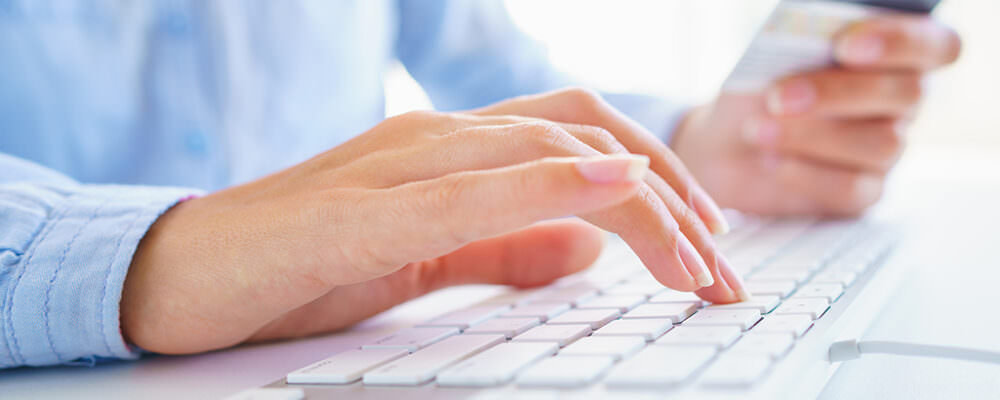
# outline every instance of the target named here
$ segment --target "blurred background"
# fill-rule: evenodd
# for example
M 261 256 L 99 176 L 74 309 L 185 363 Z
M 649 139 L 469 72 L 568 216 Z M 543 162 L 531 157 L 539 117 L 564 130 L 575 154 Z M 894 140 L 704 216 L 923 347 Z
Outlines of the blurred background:
M 507 6 L 515 22 L 526 32 L 546 44 L 554 64 L 587 85 L 600 90 L 639 92 L 664 96 L 693 104 L 709 102 L 777 0 L 622 0 L 613 2 L 601 0 L 507 0 Z M 909 152 L 940 154 L 948 159 L 967 154 L 996 153 L 1000 148 L 1000 49 L 995 41 L 1000 37 L 1000 0 L 944 0 L 935 15 L 959 31 L 964 41 L 964 51 L 958 63 L 932 76 L 928 82 L 928 95 L 919 119 L 910 133 Z M 411 110 L 431 108 L 426 97 L 401 66 L 395 66 L 386 77 L 387 115 L 393 115 Z

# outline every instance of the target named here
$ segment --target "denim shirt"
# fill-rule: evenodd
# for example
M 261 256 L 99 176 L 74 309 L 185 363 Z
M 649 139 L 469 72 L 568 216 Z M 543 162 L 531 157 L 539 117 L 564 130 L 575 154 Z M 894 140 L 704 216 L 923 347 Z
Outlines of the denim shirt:
M 119 323 L 119 303 L 124 280 L 137 244 L 157 217 L 181 198 L 245 182 L 296 163 L 339 144 L 377 124 L 384 116 L 383 75 L 390 62 L 398 58 L 428 93 L 437 110 L 456 110 L 482 106 L 513 96 L 551 90 L 571 82 L 548 64 L 545 49 L 515 29 L 501 1 L 462 0 L 222 1 L 180 0 L 121 1 L 81 0 L 0 0 L 0 368 L 60 364 L 91 364 L 104 358 L 135 359 L 139 353 L 122 338 Z M 608 95 L 610 101 L 651 130 L 666 137 L 684 110 L 659 99 L 635 95 Z

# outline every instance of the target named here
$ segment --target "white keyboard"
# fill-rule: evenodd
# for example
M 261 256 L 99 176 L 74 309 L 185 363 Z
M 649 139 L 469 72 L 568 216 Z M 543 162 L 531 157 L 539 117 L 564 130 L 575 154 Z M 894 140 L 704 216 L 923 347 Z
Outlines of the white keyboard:
M 506 292 L 330 357 L 287 374 L 287 379 L 268 385 L 275 388 L 303 388 L 306 398 L 340 398 L 358 396 L 367 398 L 438 397 L 508 398 L 549 394 L 559 397 L 604 397 L 622 394 L 628 397 L 672 393 L 677 396 L 735 398 L 815 395 L 836 368 L 824 359 L 829 343 L 843 335 L 860 335 L 877 312 L 894 278 L 883 278 L 882 288 L 869 288 L 896 236 L 885 226 L 868 221 L 769 221 L 741 216 L 732 233 L 717 238 L 718 245 L 745 277 L 752 301 L 718 306 L 701 301 L 694 294 L 669 290 L 654 280 L 624 243 L 612 240 L 593 269 L 539 289 Z M 862 298 L 862 289 L 879 292 Z

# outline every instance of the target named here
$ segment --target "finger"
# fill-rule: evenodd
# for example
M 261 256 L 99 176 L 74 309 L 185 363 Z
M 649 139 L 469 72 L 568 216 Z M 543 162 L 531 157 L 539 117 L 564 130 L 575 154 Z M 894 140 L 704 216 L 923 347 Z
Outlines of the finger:
M 548 156 L 569 156 L 602 154 L 562 128 L 580 131 L 587 128 L 568 125 L 557 125 L 542 121 L 530 121 L 507 126 L 475 127 L 458 131 L 428 145 L 434 148 L 418 149 L 401 159 L 385 160 L 415 165 L 402 172 L 406 179 L 423 178 L 427 175 L 434 177 L 454 171 L 483 170 Z M 605 229 L 620 234 L 636 251 L 655 277 L 666 285 L 679 290 L 694 290 L 701 287 L 700 283 L 711 282 L 712 270 L 706 268 L 705 259 L 692 249 L 688 239 L 678 231 L 677 223 L 662 199 L 651 189 L 643 187 L 639 189 L 639 195 L 615 208 L 583 215 L 591 222 Z M 701 248 L 707 248 L 709 257 L 714 257 L 709 234 L 702 230 Z M 435 154 L 449 154 L 428 164 L 426 158 Z M 672 194 L 676 208 L 686 209 L 676 194 Z M 403 176 L 387 176 L 391 180 L 401 180 Z M 698 220 L 689 215 L 690 220 Z
M 684 263 L 689 273 L 700 287 L 715 286 L 716 290 L 703 292 L 714 302 L 730 302 L 745 294 L 742 281 L 738 279 L 722 279 L 721 266 L 717 260 L 721 256 L 716 248 L 710 232 L 706 230 L 704 225 L 698 222 L 699 218 L 658 174 L 652 173 L 646 175 L 645 181 L 661 200 L 679 226 L 681 233 L 687 241 L 679 244 L 688 252 L 682 253 L 693 259 Z M 626 148 L 616 140 L 611 133 L 598 127 L 568 124 L 559 125 L 588 145 L 606 154 L 627 153 Z M 621 233 L 628 243 L 639 243 L 642 238 L 656 237 L 646 232 L 637 233 L 638 238 L 630 240 L 628 233 Z M 698 249 L 699 255 L 687 250 L 687 245 Z M 694 258 L 700 255 L 704 263 L 698 263 Z M 708 268 L 708 274 L 699 268 L 701 264 Z
M 764 151 L 778 152 L 787 155 L 795 156 L 846 168 L 863 170 L 878 174 L 886 174 L 902 153 L 903 139 L 900 122 L 893 119 L 853 120 L 804 118 L 795 117 L 778 120 L 767 117 L 750 118 L 743 124 L 742 137 L 747 143 Z
M 371 207 L 371 227 L 393 227 L 388 231 L 379 230 L 365 231 L 376 245 L 370 251 L 381 256 L 368 262 L 377 266 L 376 271 L 361 271 L 359 278 L 370 278 L 392 270 L 395 266 L 430 258 L 450 252 L 465 244 L 506 233 L 542 220 L 595 211 L 621 203 L 637 193 L 648 165 L 647 157 L 632 155 L 601 156 L 589 157 L 549 158 L 503 168 L 450 174 L 440 178 L 410 183 L 384 190 Z
M 720 233 L 729 229 L 725 219 L 717 205 L 697 183 L 681 162 L 663 142 L 640 125 L 612 107 L 594 92 L 582 89 L 574 88 L 533 96 L 524 96 L 503 102 L 473 112 L 480 115 L 518 115 L 545 119 L 560 122 L 596 126 L 611 132 L 617 140 L 633 153 L 650 157 L 652 171 L 661 176 L 700 217 L 712 232 Z
M 601 154 L 572 136 L 557 125 L 547 121 L 514 117 L 470 117 L 467 124 L 437 138 L 401 150 L 377 152 L 366 156 L 334 172 L 330 178 L 339 185 L 350 184 L 352 179 L 359 179 L 355 184 L 370 188 L 385 188 L 412 182 L 438 178 L 455 172 L 484 170 L 504 167 L 549 157 L 588 156 Z M 371 165 L 406 165 L 405 169 L 372 169 Z
M 804 202 L 814 215 L 838 217 L 856 216 L 873 204 L 881 197 L 885 175 L 843 168 L 794 157 L 782 157 L 774 167 L 777 178 L 788 191 L 787 198 L 798 199 L 799 209 Z
M 547 284 L 563 276 L 580 271 L 593 263 L 601 251 L 605 234 L 591 225 L 577 220 L 560 220 L 542 223 L 498 237 L 472 243 L 442 257 L 410 264 L 392 274 L 367 282 L 337 287 L 317 299 L 290 312 L 259 330 L 252 339 L 256 341 L 316 334 L 345 328 L 406 301 L 447 286 L 471 283 L 504 284 L 520 287 L 529 287 Z
M 751 295 L 746 289 L 742 279 L 725 257 L 720 257 L 718 262 L 719 266 L 718 270 L 720 275 L 717 284 L 704 288 L 700 289 L 695 292 L 701 298 L 717 303 L 728 303 L 738 301 L 747 301 L 751 299 Z M 734 298 L 729 294 L 727 288 L 735 288 L 737 292 Z M 708 300 L 710 299 L 726 299 L 724 300 Z
M 900 116 L 909 113 L 917 104 L 922 96 L 923 88 L 921 74 L 914 72 L 869 72 L 830 69 L 807 73 L 783 79 L 768 89 L 765 95 L 766 106 L 770 114 L 776 116 L 799 115 L 812 115 L 832 117 L 867 117 Z
M 954 30 L 926 16 L 899 15 L 875 18 L 854 24 L 838 34 L 835 40 L 835 57 L 840 63 L 851 68 L 862 69 L 880 68 L 901 69 L 924 71 L 940 67 L 955 62 L 961 51 L 961 40 Z

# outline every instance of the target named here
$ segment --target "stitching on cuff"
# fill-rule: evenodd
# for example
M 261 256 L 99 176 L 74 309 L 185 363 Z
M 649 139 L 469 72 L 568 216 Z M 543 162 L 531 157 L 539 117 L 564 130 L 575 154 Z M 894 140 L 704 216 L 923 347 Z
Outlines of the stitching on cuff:
M 62 354 L 57 351 L 54 347 L 50 325 L 50 315 L 51 311 L 50 307 L 52 291 L 59 274 L 64 265 L 69 252 L 86 227 L 90 225 L 100 212 L 108 203 L 110 199 L 105 199 L 102 203 L 97 206 L 86 221 L 81 225 L 67 243 L 62 253 L 46 289 L 45 300 L 43 307 L 43 317 L 46 339 L 48 343 L 50 351 L 56 356 L 58 361 L 62 363 L 67 361 Z
M 15 294 L 21 280 L 24 274 L 28 269 L 36 253 L 37 246 L 44 242 L 48 235 L 54 228 L 65 216 L 71 207 L 67 206 L 59 210 L 58 214 L 51 218 L 52 223 L 46 223 L 39 233 L 37 237 L 25 251 L 28 255 L 21 269 L 16 277 L 7 294 L 7 308 L 6 313 L 7 325 L 10 329 L 11 347 L 11 357 L 15 364 L 25 364 L 25 359 L 22 354 L 14 327 L 13 320 L 13 313 Z M 75 193 L 65 199 L 65 203 L 71 203 L 71 199 L 78 197 Z
M 112 270 L 115 263 L 120 257 L 125 238 L 135 228 L 135 224 L 146 214 L 143 210 L 139 210 L 136 215 L 129 224 L 128 227 L 118 239 L 116 243 L 116 250 L 109 263 L 106 270 L 106 275 L 101 289 L 102 297 L 98 311 L 98 320 L 101 326 L 101 335 L 103 343 L 107 352 L 108 356 L 115 356 L 114 352 L 112 351 L 107 332 L 105 332 L 104 319 L 104 311 L 108 296 L 108 288 L 112 275 Z M 119 326 L 119 335 L 123 336 L 121 332 L 121 327 Z M 126 268 L 126 277 L 128 272 L 128 268 Z

